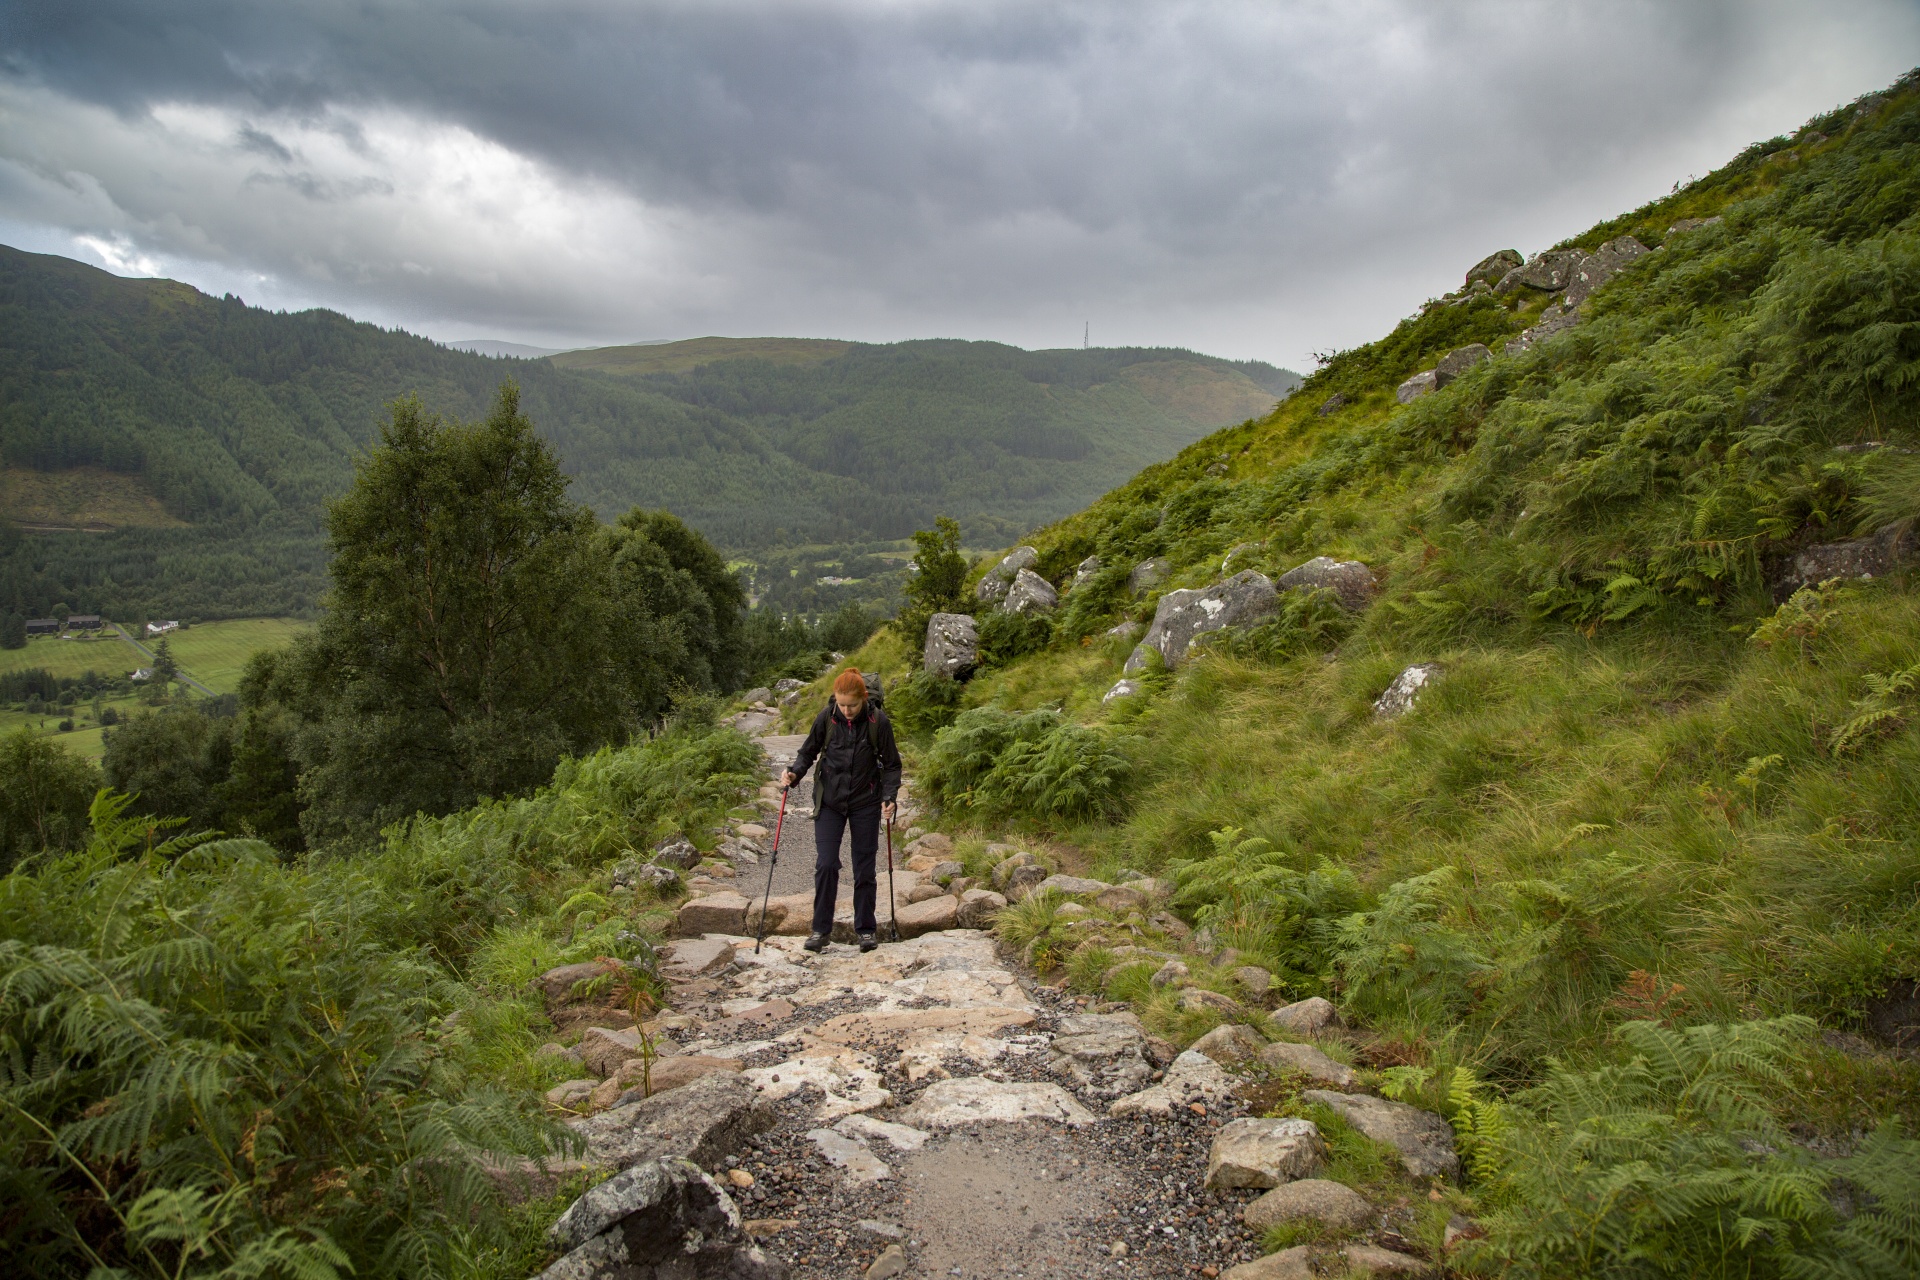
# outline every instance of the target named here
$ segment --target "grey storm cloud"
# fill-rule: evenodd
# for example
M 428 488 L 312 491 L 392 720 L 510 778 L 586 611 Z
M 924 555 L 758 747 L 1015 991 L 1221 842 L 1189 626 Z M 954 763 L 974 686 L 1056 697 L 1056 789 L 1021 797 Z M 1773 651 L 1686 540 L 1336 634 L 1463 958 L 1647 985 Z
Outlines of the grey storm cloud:
M 1884 0 L 1792 4 L 1757 0 L 1350 0 L 1321 3 L 994 3 L 990 0 L 802 3 L 195 2 L 0 3 L 0 225 L 44 247 L 70 244 L 117 269 L 253 282 L 247 296 L 286 305 L 318 303 L 439 334 L 565 341 L 777 331 L 885 339 L 951 333 L 1057 346 L 1091 318 L 1101 341 L 1174 343 L 1281 360 L 1371 337 L 1493 247 L 1538 248 L 1724 160 L 1744 144 L 1889 81 L 1920 59 L 1920 11 Z

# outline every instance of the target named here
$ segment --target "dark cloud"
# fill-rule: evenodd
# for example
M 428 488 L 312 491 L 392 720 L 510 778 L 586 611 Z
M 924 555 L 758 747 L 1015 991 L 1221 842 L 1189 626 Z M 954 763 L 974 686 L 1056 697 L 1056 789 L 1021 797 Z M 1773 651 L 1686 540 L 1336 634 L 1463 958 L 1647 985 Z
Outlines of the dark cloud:
M 1490 247 L 1536 248 L 1920 62 L 1920 19 L 1910 3 L 1602 0 L 1331 0 L 1327 3 L 547 3 L 94 2 L 13 4 L 0 14 L 0 219 L 118 244 L 185 269 L 256 272 L 270 290 L 433 329 L 552 340 L 784 331 L 880 338 L 945 333 L 1063 342 L 1092 317 L 1097 340 L 1179 342 L 1284 360 L 1372 335 Z

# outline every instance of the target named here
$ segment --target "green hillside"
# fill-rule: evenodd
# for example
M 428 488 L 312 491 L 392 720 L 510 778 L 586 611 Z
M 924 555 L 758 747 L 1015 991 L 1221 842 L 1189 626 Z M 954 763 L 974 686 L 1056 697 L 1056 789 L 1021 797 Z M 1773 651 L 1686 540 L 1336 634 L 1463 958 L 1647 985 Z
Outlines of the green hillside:
M 899 538 L 940 511 L 958 515 L 983 542 L 1064 514 L 1219 425 L 1263 412 L 1292 375 L 1173 351 L 1025 352 L 991 343 L 932 342 L 880 347 L 841 343 L 718 339 L 580 354 L 577 366 L 476 356 L 323 311 L 271 313 L 166 280 L 128 280 L 64 259 L 0 248 L 0 482 L 14 533 L 0 528 L 0 610 L 36 615 L 63 601 L 77 611 L 212 616 L 290 614 L 313 608 L 321 582 L 320 516 L 327 500 L 343 491 L 388 402 L 409 394 L 461 417 L 478 417 L 504 377 L 519 381 L 524 406 L 574 477 L 574 494 L 608 520 L 635 505 L 671 508 L 729 549 Z
M 1288 998 L 1331 996 L 1385 1090 L 1446 1114 L 1469 1158 L 1474 1209 L 1496 1229 L 1485 1275 L 1898 1275 L 1916 1265 L 1920 1107 L 1920 590 L 1912 557 L 1920 484 L 1920 76 L 1747 151 L 1705 180 L 1565 242 L 1588 252 L 1629 233 L 1646 245 L 1559 332 L 1505 348 L 1557 304 L 1548 288 L 1462 288 L 1374 343 L 1336 355 L 1270 416 L 1216 433 L 1029 539 L 1063 600 L 1048 624 L 981 612 L 985 668 L 958 689 L 918 676 L 919 636 L 887 636 L 851 660 L 894 676 L 889 706 L 920 734 L 923 781 L 958 835 L 1025 828 L 1081 850 L 1093 875 L 1170 875 L 1189 919 L 1237 954 L 1193 979 L 1234 994 L 1233 964 L 1276 973 Z M 1329 592 L 1286 592 L 1267 621 L 1222 633 L 1171 671 L 1150 654 L 1135 691 L 1107 698 L 1135 641 L 1107 629 L 1153 621 L 1161 594 L 1254 568 L 1273 578 L 1317 555 L 1365 563 L 1378 594 L 1351 614 Z M 1036 904 L 1002 929 L 1084 991 L 1134 1002 L 1151 1024 L 1184 1041 L 1220 1018 L 1148 983 L 1113 947 L 1177 945 L 1138 919 L 1070 920 Z M 1796 554 L 1875 532 L 1895 563 L 1793 591 Z M 1403 405 L 1400 383 L 1474 341 L 1499 354 Z M 1884 1211 L 1843 1224 L 1822 1190 L 1869 1177 Z M 1434 675 L 1403 716 L 1380 714 L 1374 702 L 1414 663 Z M 1128 571 L 1159 556 L 1170 575 L 1144 597 L 1128 593 Z M 1072 586 L 1086 556 L 1104 567 Z

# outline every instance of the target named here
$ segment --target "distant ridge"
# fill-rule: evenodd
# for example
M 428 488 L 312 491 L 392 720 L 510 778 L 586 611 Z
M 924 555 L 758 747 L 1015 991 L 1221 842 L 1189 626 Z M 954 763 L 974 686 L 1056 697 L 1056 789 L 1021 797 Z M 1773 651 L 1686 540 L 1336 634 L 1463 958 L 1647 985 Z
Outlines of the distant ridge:
M 484 339 L 451 340 L 441 344 L 450 349 L 490 357 L 507 357 L 523 359 L 543 358 L 561 354 L 568 349 L 551 349 L 498 340 Z

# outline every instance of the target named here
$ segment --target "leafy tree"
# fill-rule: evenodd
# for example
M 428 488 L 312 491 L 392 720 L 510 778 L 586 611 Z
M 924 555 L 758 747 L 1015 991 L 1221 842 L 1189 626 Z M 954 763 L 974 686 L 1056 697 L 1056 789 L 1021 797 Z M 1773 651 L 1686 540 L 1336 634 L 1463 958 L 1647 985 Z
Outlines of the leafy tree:
M 221 815 L 213 797 L 213 790 L 227 778 L 233 759 L 232 721 L 210 717 L 190 707 L 138 713 L 107 737 L 102 765 L 109 787 L 132 796 L 132 812 L 160 817 L 184 819 L 194 831 L 222 828 Z
M 44 850 L 65 850 L 78 847 L 86 839 L 88 807 L 100 785 L 99 773 L 90 763 L 24 727 L 0 739 L 0 872 L 24 856 Z
M 905 588 L 907 605 L 895 624 L 910 643 L 917 644 L 924 638 L 927 623 L 933 614 L 941 612 L 973 612 L 964 590 L 969 566 L 960 550 L 961 531 L 958 522 L 948 516 L 940 516 L 931 530 L 917 530 L 913 535 L 915 545 L 914 570 Z
M 663 712 L 677 687 L 711 691 L 737 680 L 742 660 L 741 589 L 711 546 L 671 514 L 635 510 L 610 529 L 597 527 L 589 510 L 566 500 L 567 477 L 520 407 L 516 385 L 508 382 L 485 421 L 467 424 L 443 420 L 412 398 L 395 404 L 380 445 L 360 468 L 352 491 L 333 505 L 329 519 L 334 589 L 324 623 L 257 682 L 254 706 L 284 705 L 300 725 L 291 749 L 301 768 L 302 825 L 313 840 L 362 836 L 416 812 L 443 814 L 482 797 L 522 794 L 547 781 L 558 759 L 616 741 Z

